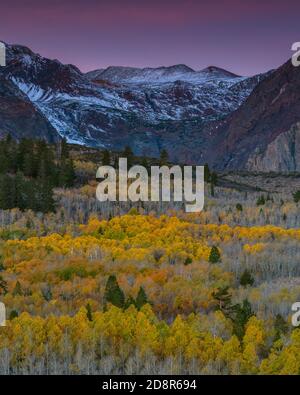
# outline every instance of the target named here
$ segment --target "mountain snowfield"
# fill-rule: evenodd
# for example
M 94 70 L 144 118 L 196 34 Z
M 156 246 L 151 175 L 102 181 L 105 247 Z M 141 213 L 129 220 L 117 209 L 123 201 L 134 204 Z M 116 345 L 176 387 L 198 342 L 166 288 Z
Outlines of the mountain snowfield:
M 197 72 L 185 65 L 151 68 L 118 67 L 113 66 L 84 74 L 77 67 L 45 58 L 22 46 L 16 45 L 7 45 L 7 67 L 0 67 L 0 82 L 5 80 L 9 88 L 0 90 L 0 102 L 10 109 L 4 113 L 0 108 L 0 136 L 10 132 L 16 138 L 26 135 L 54 141 L 64 136 L 71 143 L 118 150 L 129 144 L 137 155 L 158 156 L 162 148 L 167 149 L 172 160 L 200 164 L 207 162 L 218 169 L 245 168 L 266 171 L 296 171 L 300 165 L 294 163 L 295 159 L 288 158 L 294 153 L 285 147 L 278 166 L 276 160 L 279 154 L 272 154 L 275 147 L 289 143 L 287 138 L 277 139 L 281 133 L 287 133 L 300 119 L 298 108 L 299 95 L 289 86 L 292 79 L 297 87 L 299 70 L 292 70 L 286 64 L 277 70 L 251 77 L 242 77 L 217 67 L 211 66 Z M 26 122 L 16 122 L 21 113 Z M 276 138 L 278 143 L 269 146 Z M 17 104 L 13 106 L 12 96 Z M 287 135 L 296 137 L 294 132 Z M 294 93 L 289 98 L 287 92 Z

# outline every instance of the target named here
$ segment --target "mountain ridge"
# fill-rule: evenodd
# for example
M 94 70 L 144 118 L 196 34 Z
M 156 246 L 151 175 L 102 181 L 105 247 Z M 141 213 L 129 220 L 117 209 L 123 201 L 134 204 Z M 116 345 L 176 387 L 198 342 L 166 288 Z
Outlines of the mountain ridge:
M 45 58 L 25 47 L 7 45 L 7 66 L 0 69 L 0 77 L 14 86 L 15 96 L 29 113 L 21 115 L 30 120 L 32 111 L 40 122 L 40 137 L 55 140 L 64 137 L 71 143 L 116 150 L 121 150 L 127 145 L 131 146 L 137 155 L 158 156 L 162 148 L 168 149 L 171 160 L 196 164 L 209 163 L 212 167 L 220 170 L 243 169 L 262 171 L 300 171 L 298 148 L 296 154 L 289 146 L 298 145 L 298 130 L 296 126 L 300 121 L 299 112 L 299 70 L 293 69 L 290 61 L 276 70 L 251 77 L 242 77 L 215 66 L 196 71 L 184 65 L 154 68 L 111 67 L 84 74 L 75 65 L 65 65 L 58 61 Z M 0 125 L 4 131 L 14 130 L 14 137 L 25 135 L 11 110 L 11 119 L 0 112 Z M 10 103 L 7 95 L 2 90 L 2 99 Z M 30 134 L 30 121 L 25 133 Z M 33 135 L 37 134 L 35 127 L 32 123 Z
M 222 68 L 215 66 L 208 66 L 202 70 L 196 71 L 190 67 L 184 64 L 178 64 L 170 66 L 150 67 L 138 68 L 140 67 L 114 66 L 110 66 L 104 69 L 97 69 L 84 74 L 91 80 L 95 80 L 99 79 L 108 81 L 113 83 L 120 82 L 118 83 L 129 84 L 136 83 L 140 84 L 159 83 L 164 83 L 180 81 L 191 82 L 203 82 L 204 78 L 208 79 L 210 75 L 213 78 L 247 78 L 235 74 Z

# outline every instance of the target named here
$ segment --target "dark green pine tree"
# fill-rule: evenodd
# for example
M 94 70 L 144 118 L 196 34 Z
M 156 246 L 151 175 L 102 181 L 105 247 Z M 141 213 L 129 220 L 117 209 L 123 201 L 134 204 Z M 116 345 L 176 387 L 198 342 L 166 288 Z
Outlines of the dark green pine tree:
M 1 186 L 0 191 L 0 208 L 6 210 L 6 209 L 10 209 L 14 207 L 15 199 L 15 194 L 14 185 L 12 177 L 7 174 L 4 174 L 0 176 L 0 182 Z
M 63 138 L 61 142 L 61 160 L 64 160 L 69 159 L 69 154 L 70 156 L 69 150 L 69 146 L 68 146 L 66 138 Z
M 192 264 L 193 261 L 191 257 L 187 257 L 184 262 L 184 265 L 188 265 Z
M 1 254 L 0 256 L 0 272 L 4 271 L 5 269 L 5 267 L 3 263 L 3 258 Z
M 160 160 L 159 162 L 160 166 L 167 165 L 168 163 L 169 157 L 168 153 L 166 149 L 162 149 L 160 152 Z
M 275 333 L 274 342 L 280 339 L 282 335 L 286 335 L 288 332 L 289 326 L 285 319 L 283 318 L 281 314 L 277 314 L 275 318 L 274 325 Z
M 299 190 L 294 193 L 293 194 L 293 198 L 295 203 L 298 203 L 300 200 L 300 190 Z
M 14 297 L 15 296 L 19 296 L 23 295 L 23 293 L 21 285 L 19 281 L 17 281 L 14 289 L 12 293 Z
M 51 212 L 55 211 L 55 204 L 53 194 L 53 185 L 51 181 L 51 178 L 48 174 L 47 163 L 47 159 L 41 159 L 38 173 L 38 177 L 35 182 L 35 200 L 36 210 L 44 213 Z
M 238 203 L 237 202 L 236 207 L 237 210 L 242 212 L 243 211 L 243 207 L 242 204 Z
M 146 293 L 143 287 L 140 287 L 136 300 L 135 304 L 138 310 L 140 310 L 145 304 L 149 303 Z
M 24 158 L 26 151 L 26 139 L 21 139 L 21 140 L 17 146 L 16 150 L 15 163 L 15 171 L 19 170 L 23 170 Z
M 143 159 L 142 157 L 141 166 L 146 167 L 144 168 L 149 169 L 149 163 L 146 157 L 144 155 Z
M 40 201 L 39 191 L 37 185 L 37 180 L 33 179 L 27 179 L 23 186 L 24 190 L 23 190 L 25 197 L 25 203 L 26 209 L 31 209 L 34 211 L 39 211 Z
M 88 320 L 91 322 L 93 321 L 93 316 L 91 307 L 90 303 L 87 303 L 86 308 L 86 312 Z
M 126 300 L 125 305 L 124 303 L 124 308 L 125 310 L 131 306 L 131 305 L 136 306 L 136 303 L 133 297 L 131 296 L 129 296 Z
M 261 196 L 257 199 L 256 205 L 258 206 L 265 205 L 266 201 L 264 196 L 263 195 Z
M 16 154 L 15 143 L 10 134 L 9 133 L 4 141 L 4 147 L 5 163 L 6 171 L 9 172 L 14 172 L 16 169 Z
M 44 213 L 50 212 L 54 212 L 55 210 L 55 203 L 53 195 L 53 189 L 51 184 L 49 180 L 47 179 L 41 183 L 41 190 L 42 202 L 41 211 Z
M 218 248 L 216 246 L 212 246 L 209 256 L 209 262 L 212 263 L 216 263 L 220 262 L 221 259 L 221 255 Z
M 214 197 L 215 195 L 215 191 L 214 187 L 216 186 L 218 177 L 217 178 L 217 173 L 213 172 L 210 174 L 210 178 L 211 192 L 211 196 Z
M 56 166 L 54 162 L 54 153 L 52 149 L 43 141 L 39 141 L 36 143 L 37 169 L 37 175 L 41 177 L 49 178 L 49 179 L 53 185 L 55 185 L 54 181 L 56 177 L 57 170 Z
M 18 311 L 16 310 L 12 310 L 9 315 L 9 320 L 12 320 L 18 317 L 19 315 Z
M 51 212 L 55 211 L 55 203 L 53 195 L 53 191 L 52 186 L 50 182 L 47 178 L 43 179 L 44 178 L 38 178 L 34 183 L 34 188 L 35 192 L 34 197 L 34 207 L 32 207 L 33 210 L 38 211 L 44 213 Z
M 249 270 L 245 269 L 240 278 L 240 283 L 241 285 L 246 287 L 247 285 L 252 286 L 254 283 L 254 279 Z
M 60 171 L 59 180 L 59 184 L 60 186 L 69 188 L 74 186 L 74 184 L 76 176 L 75 171 L 74 164 L 72 159 L 67 159 L 69 160 L 62 161 Z
M 30 177 L 36 177 L 37 173 L 37 165 L 35 155 L 32 153 L 27 153 L 24 155 L 24 159 L 22 167 L 23 172 L 25 176 Z
M 204 166 L 204 180 L 205 182 L 209 182 L 210 180 L 210 170 L 208 165 L 207 162 Z
M 9 166 L 6 149 L 6 145 L 5 140 L 1 140 L 0 143 L 0 174 L 4 174 L 8 172 L 9 170 Z
M 246 299 L 244 299 L 242 305 L 241 304 L 237 304 L 237 305 L 233 307 L 233 319 L 232 317 L 234 329 L 233 330 L 234 334 L 241 340 L 242 340 L 245 334 L 245 328 L 248 321 L 254 314 L 252 310 L 250 302 Z
M 117 170 L 119 166 L 119 157 L 118 155 L 115 155 L 113 159 L 113 167 Z M 121 158 L 122 156 L 122 155 L 120 156 Z
M 29 207 L 28 206 L 28 197 L 26 193 L 26 185 L 27 181 L 24 178 L 23 174 L 19 170 L 16 175 L 13 179 L 14 189 L 14 193 L 15 199 L 14 206 L 19 208 L 20 210 L 24 210 Z
M 111 164 L 111 160 L 110 153 L 107 149 L 103 151 L 101 155 L 101 162 L 103 166 L 109 166 Z
M 5 295 L 8 291 L 7 282 L 2 278 L 4 277 L 0 276 L 0 295 Z
M 121 157 L 126 158 L 127 158 L 127 167 L 130 168 L 133 164 L 133 159 L 134 157 L 133 152 L 129 146 L 126 146 L 123 152 Z
M 34 144 L 33 140 L 23 138 L 17 146 L 16 152 L 15 163 L 15 171 L 21 171 L 25 173 L 24 168 L 25 170 L 25 160 L 28 162 L 29 157 L 31 161 L 32 161 L 34 157 L 33 152 L 34 154 Z M 26 167 L 28 167 L 28 163 L 26 163 Z M 32 174 L 28 174 L 28 176 L 32 176 Z M 32 167 L 32 162 L 31 165 Z
M 109 304 L 110 303 L 117 307 L 122 308 L 124 307 L 125 299 L 125 298 L 124 294 L 122 290 L 119 286 L 115 275 L 110 275 L 107 281 L 104 296 L 105 305 Z

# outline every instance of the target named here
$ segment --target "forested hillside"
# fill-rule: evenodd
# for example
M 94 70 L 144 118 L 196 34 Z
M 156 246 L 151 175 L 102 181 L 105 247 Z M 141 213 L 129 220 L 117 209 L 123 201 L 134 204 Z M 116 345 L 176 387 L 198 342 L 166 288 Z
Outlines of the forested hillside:
M 22 210 L 29 209 L 46 213 L 55 209 L 55 203 L 53 197 L 53 188 L 58 186 L 63 187 L 69 187 L 73 186 L 75 179 L 75 174 L 73 160 L 69 158 L 69 154 L 67 145 L 64 139 L 58 146 L 51 146 L 47 144 L 42 140 L 23 139 L 17 144 L 9 134 L 6 138 L 0 141 L 0 181 L 1 185 L 0 194 L 0 208 L 4 209 L 19 208 Z
M 294 189 L 288 194 L 278 186 L 280 175 L 265 179 L 260 188 L 254 183 L 261 178 L 252 176 L 219 175 L 216 185 L 211 186 L 213 177 L 207 173 L 205 210 L 198 214 L 186 214 L 177 203 L 156 204 L 100 203 L 95 199 L 95 171 L 99 163 L 113 163 L 117 156 L 111 153 L 66 146 L 49 147 L 37 142 L 33 149 L 35 159 L 41 149 L 54 156 L 48 163 L 53 169 L 45 178 L 52 179 L 54 210 L 46 213 L 22 207 L 0 211 L 0 297 L 7 307 L 7 326 L 0 329 L 0 373 L 66 373 L 77 374 L 142 373 L 275 374 L 300 374 L 300 331 L 291 325 L 291 305 L 300 297 L 299 197 L 297 176 L 289 180 Z M 30 183 L 39 180 L 41 162 L 29 167 L 30 157 L 20 155 L 26 142 L 22 142 L 18 147 L 20 162 L 13 168 L 6 164 L 4 177 L 21 178 Z M 75 168 L 74 187 L 66 187 L 66 182 L 61 183 L 62 159 L 66 155 Z M 132 161 L 136 160 L 127 148 L 127 155 Z M 7 141 L 2 144 L 2 151 L 11 143 Z M 168 156 L 164 152 L 160 161 L 166 161 Z

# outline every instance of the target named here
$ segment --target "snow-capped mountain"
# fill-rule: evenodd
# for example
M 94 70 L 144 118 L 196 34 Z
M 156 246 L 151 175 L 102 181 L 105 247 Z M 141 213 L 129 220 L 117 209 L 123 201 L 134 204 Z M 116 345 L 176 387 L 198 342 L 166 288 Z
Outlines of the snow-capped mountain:
M 28 99 L 36 109 L 60 136 L 65 136 L 69 142 L 118 149 L 129 143 L 139 153 L 152 147 L 150 153 L 157 156 L 161 145 L 155 142 L 161 130 L 175 122 L 183 125 L 189 122 L 200 123 L 222 118 L 238 108 L 245 100 L 264 75 L 249 78 L 237 76 L 227 71 L 214 67 L 209 67 L 201 71 L 195 71 L 184 65 L 177 65 L 169 67 L 147 68 L 142 69 L 123 67 L 110 67 L 104 70 L 98 70 L 85 74 L 73 65 L 65 65 L 56 60 L 46 59 L 23 46 L 7 45 L 7 66 L 1 69 L 0 74 L 15 85 Z M 135 136 L 134 143 L 131 136 Z
M 104 70 L 96 70 L 85 74 L 94 84 L 110 84 L 118 94 L 129 102 L 128 109 L 143 119 L 152 122 L 197 119 L 218 119 L 233 111 L 240 106 L 249 95 L 262 76 L 257 76 L 250 78 L 241 77 L 222 69 L 212 66 L 200 71 L 195 71 L 185 65 L 177 65 L 168 67 L 148 68 L 143 69 L 128 67 L 109 67 Z
M 238 76 L 223 69 L 212 66 L 206 68 L 200 71 L 195 71 L 191 68 L 183 64 L 168 67 L 146 68 L 140 68 L 116 66 L 111 66 L 106 69 L 103 69 L 92 71 L 86 74 L 91 80 L 105 80 L 113 83 L 130 84 L 156 84 L 170 83 L 179 81 L 202 84 L 207 82 L 207 81 L 216 79 L 216 78 L 225 80 L 239 78 Z

